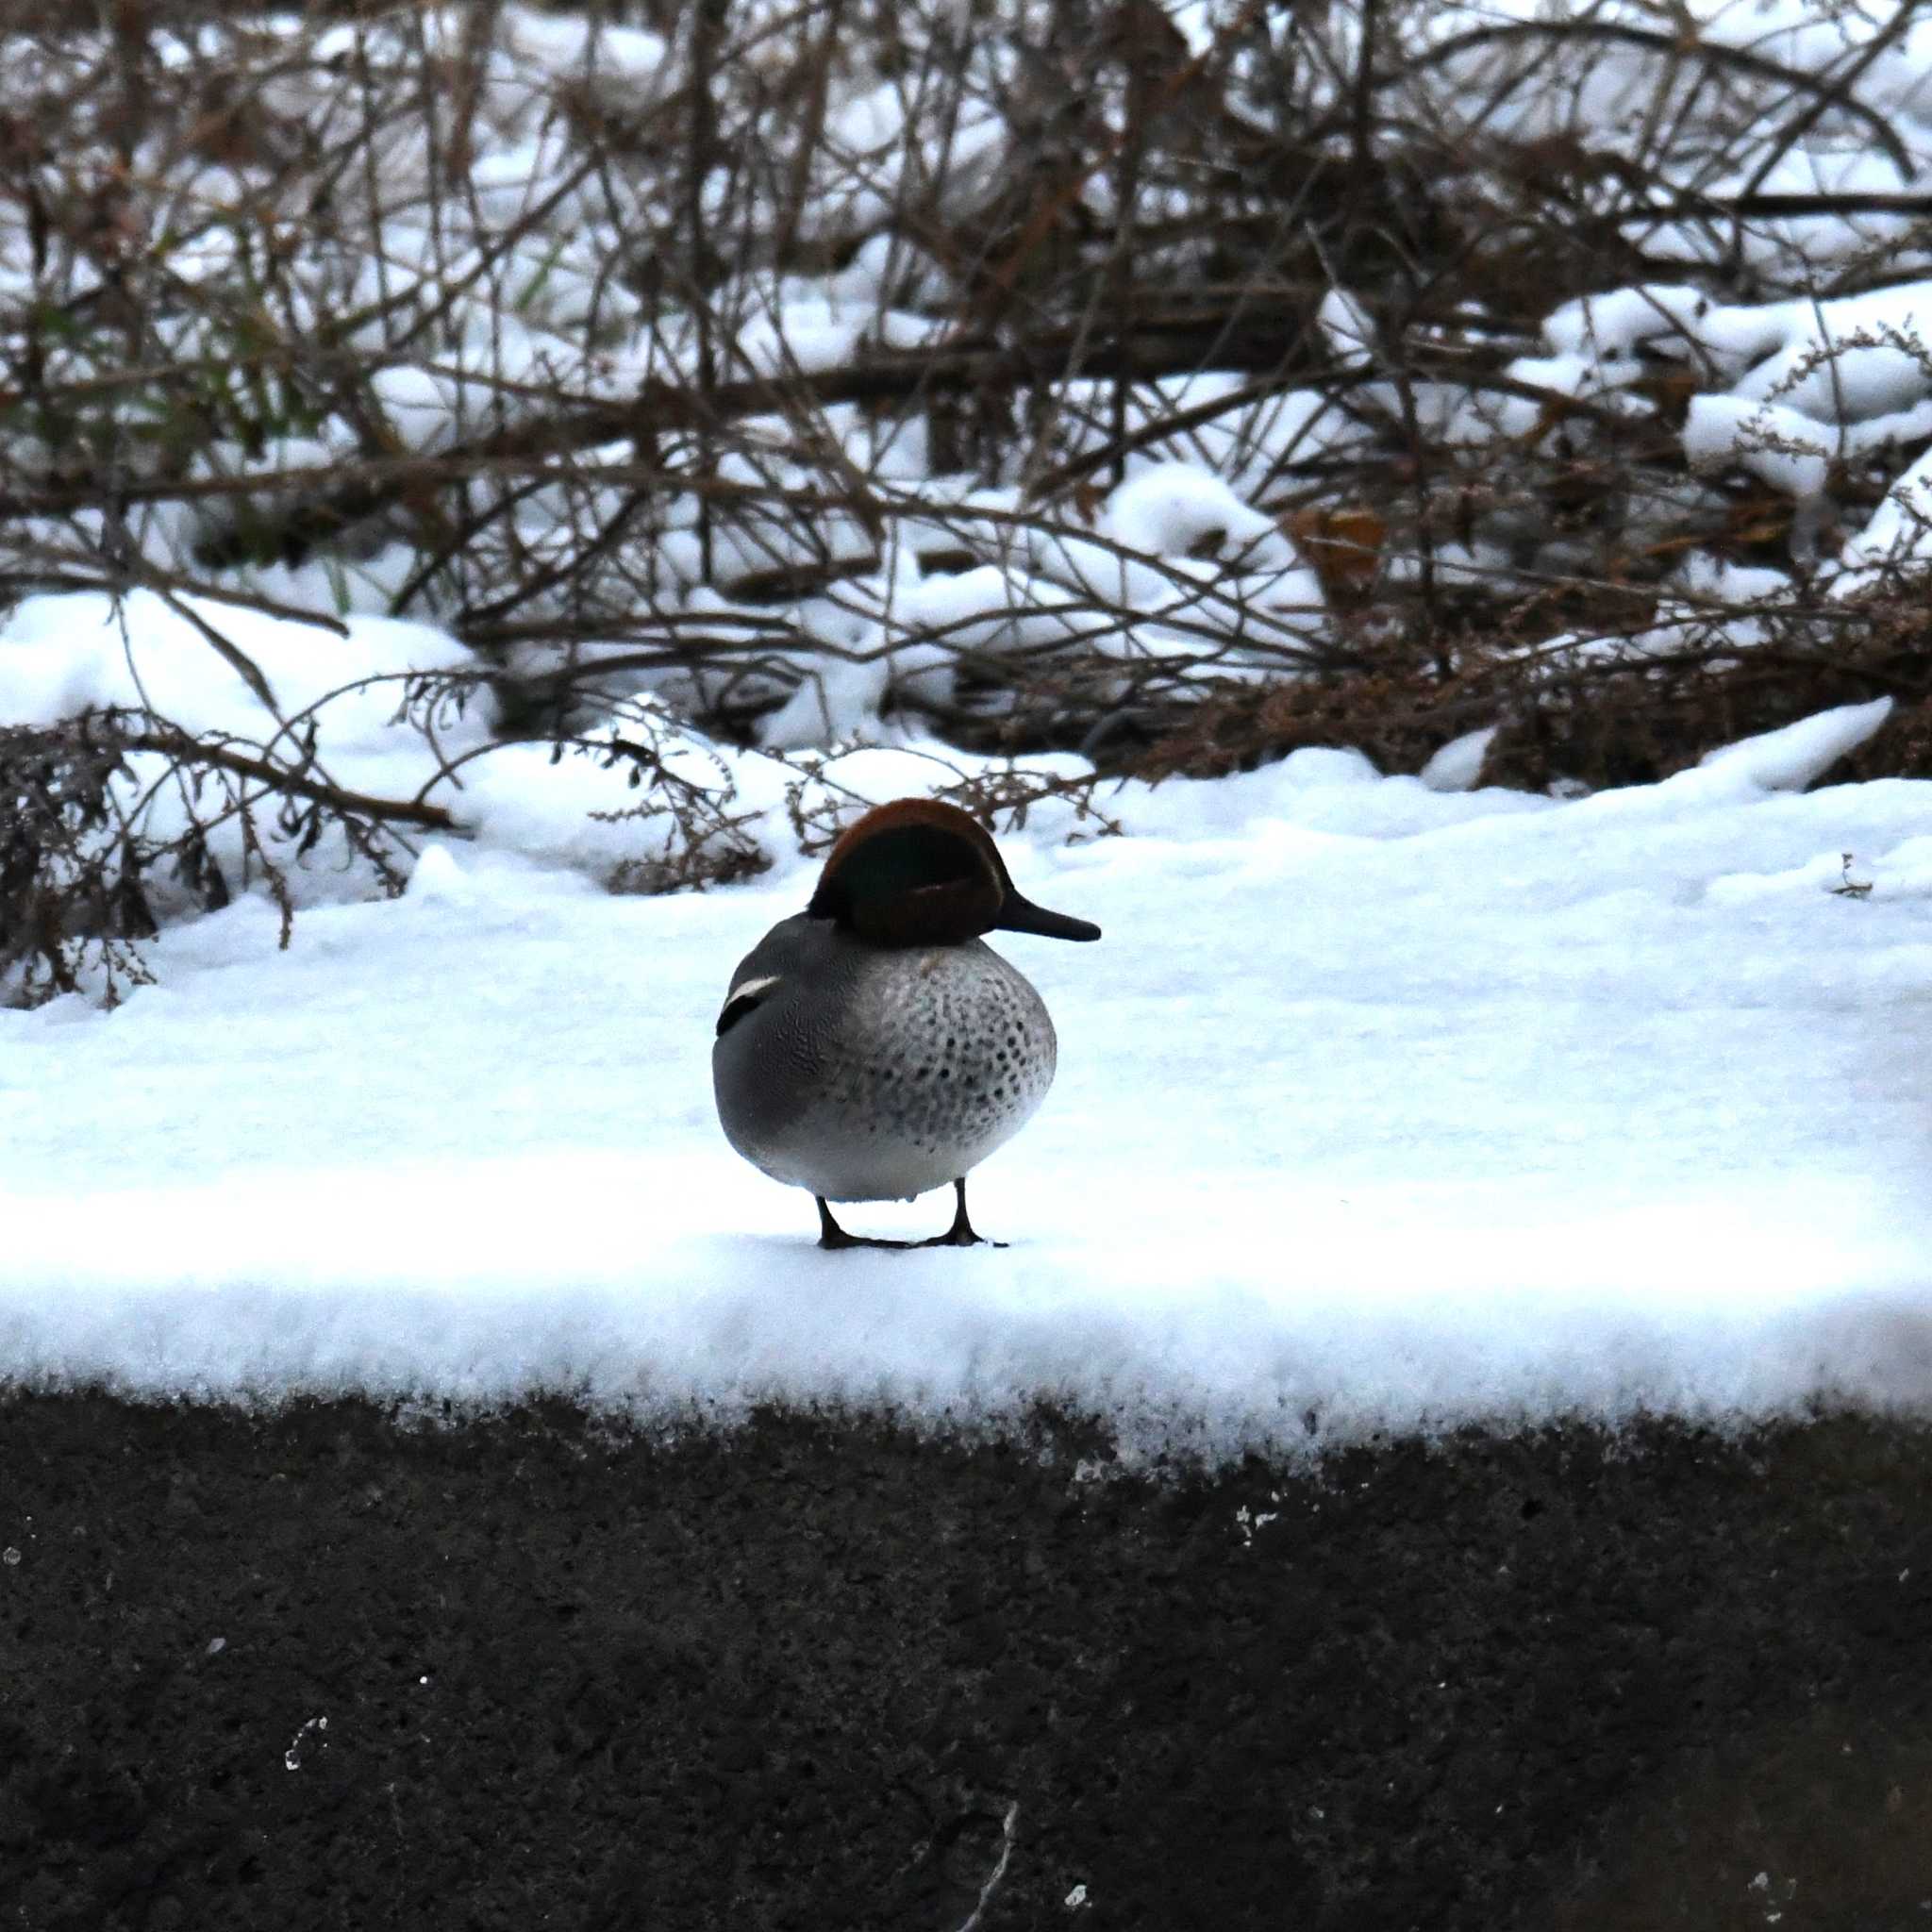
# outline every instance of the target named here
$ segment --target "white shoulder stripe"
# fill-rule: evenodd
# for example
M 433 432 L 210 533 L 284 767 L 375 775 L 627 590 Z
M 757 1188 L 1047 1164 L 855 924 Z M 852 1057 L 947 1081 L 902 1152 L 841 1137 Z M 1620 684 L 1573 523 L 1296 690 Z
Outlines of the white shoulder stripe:
M 779 983 L 781 975 L 770 974 L 749 977 L 733 986 L 726 997 L 718 1016 L 716 1031 L 720 1039 L 759 1007 L 762 994 Z

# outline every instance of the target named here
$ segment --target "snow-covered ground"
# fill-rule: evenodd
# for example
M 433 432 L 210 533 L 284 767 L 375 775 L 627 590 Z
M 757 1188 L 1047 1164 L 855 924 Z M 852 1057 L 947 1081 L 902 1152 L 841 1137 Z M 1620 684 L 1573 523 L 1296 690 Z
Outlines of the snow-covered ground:
M 209 840 L 236 903 L 208 915 L 154 873 L 153 986 L 0 1013 L 0 1379 L 256 1399 L 318 1390 L 487 1403 L 556 1389 L 651 1423 L 728 1419 L 764 1399 L 888 1406 L 935 1427 L 995 1425 L 1045 1396 L 1112 1413 L 1141 1446 L 1317 1448 L 1374 1432 L 1660 1411 L 1732 1421 L 1838 1402 L 1932 1410 L 1932 789 L 1906 781 L 1806 790 L 1882 721 L 1880 705 L 1814 718 L 1657 786 L 1560 799 L 1480 789 L 1479 734 L 1407 776 L 1324 749 L 1241 777 L 1101 791 L 1116 838 L 1051 798 L 1005 839 L 1023 888 L 1107 929 L 1100 947 L 1003 942 L 1049 995 L 1063 1044 L 1046 1111 L 973 1182 L 974 1216 L 1005 1251 L 819 1254 L 811 1206 L 738 1162 L 711 1119 L 711 1024 L 733 962 L 809 889 L 792 812 L 932 790 L 994 768 L 918 735 L 959 708 L 958 655 L 1032 674 L 1054 652 L 1228 684 L 1290 680 L 1357 634 L 1331 590 L 1401 591 L 1419 563 L 1348 491 L 1386 417 L 1461 456 L 1499 495 L 1433 554 L 1439 580 L 1542 587 L 1596 568 L 1512 461 L 1617 462 L 1635 424 L 1684 457 L 1637 473 L 1615 527 L 1633 557 L 1669 557 L 1651 633 L 1529 640 L 1553 661 L 1694 650 L 1744 658 L 1806 615 L 1838 637 L 1879 591 L 1908 608 L 1932 552 L 1932 259 L 1905 194 L 1932 164 L 1932 26 L 1779 0 L 1702 0 L 1665 36 L 1648 8 L 1597 8 L 1569 67 L 1511 7 L 1416 9 L 1386 122 L 1582 150 L 1578 208 L 1624 220 L 1656 275 L 1551 307 L 1491 379 L 1387 377 L 1373 289 L 1331 291 L 1320 379 L 1250 393 L 1251 372 L 1206 368 L 1135 387 L 1058 379 L 1052 436 L 973 475 L 945 467 L 918 411 L 878 419 L 841 402 L 741 421 L 717 450 L 668 440 L 640 514 L 637 445 L 587 450 L 431 571 L 407 517 L 290 561 L 209 562 L 240 504 L 155 491 L 109 531 L 95 507 L 16 521 L 13 580 L 191 585 L 209 594 L 45 594 L 0 618 L 0 726 L 49 726 L 107 707 L 357 792 L 448 809 L 458 834 L 397 836 L 398 900 L 335 829 L 287 869 L 292 943 L 231 818 Z M 332 489 L 375 450 L 436 450 L 690 371 L 703 334 L 733 379 L 947 339 L 961 293 L 900 220 L 932 191 L 962 221 L 1028 149 L 997 114 L 1021 52 L 990 34 L 959 98 L 840 65 L 797 231 L 837 272 L 777 275 L 752 246 L 706 323 L 613 274 L 662 223 L 658 176 L 583 170 L 580 108 L 676 99 L 683 56 L 654 37 L 509 6 L 479 56 L 470 192 L 442 206 L 440 146 L 405 113 L 379 143 L 359 138 L 373 75 L 406 103 L 462 15 L 409 12 L 369 27 L 262 25 L 263 99 L 316 154 L 367 158 L 370 226 L 285 263 L 293 339 L 332 315 L 374 373 L 347 416 L 311 397 L 196 454 L 189 479 L 256 478 L 268 508 Z M 225 382 L 240 370 L 226 285 L 266 210 L 310 234 L 317 179 L 273 142 L 214 148 L 160 132 L 136 171 L 221 219 L 129 223 L 167 278 L 156 356 Z M 756 884 L 652 899 L 605 890 L 679 848 L 663 788 L 627 789 L 637 764 L 495 741 L 491 675 L 532 689 L 617 658 L 568 728 L 652 746 L 771 862 Z M 86 249 L 47 263 L 25 201 L 0 218 L 0 335 L 91 286 Z M 51 340 L 48 380 L 91 410 L 123 407 L 119 325 Z M 158 752 L 136 752 L 118 795 L 141 839 L 165 846 L 198 810 Z M 1126 430 L 1136 452 L 1109 495 L 1032 500 L 1025 480 Z M 1247 98 L 1247 11 L 1184 5 L 1175 23 Z M 1790 500 L 1741 562 L 1715 543 L 1740 476 Z M 86 82 L 86 38 L 7 42 L 20 75 Z M 530 631 L 486 660 L 444 628 L 502 596 Z M 1295 536 L 1298 510 L 1341 515 L 1360 553 L 1324 576 Z M 242 44 L 212 24 L 157 45 L 217 70 Z M 712 745 L 720 685 L 739 691 L 760 751 Z M 1339 8 L 1315 93 L 1367 71 Z M 1730 234 L 1706 206 L 1761 193 L 1793 203 Z M 948 1207 L 853 1214 L 878 1229 L 936 1230 Z M 1340 477 L 1334 503 L 1305 504 L 1295 468 Z M 808 564 L 795 599 L 759 581 Z
M 1423 777 L 1380 775 L 1355 753 L 1308 750 L 1249 775 L 1106 794 L 1123 836 L 1080 839 L 1071 806 L 1042 804 L 1004 844 L 1023 891 L 1105 926 L 1100 946 L 1001 941 L 1046 993 L 1061 1033 L 1061 1075 L 1041 1117 L 974 1178 L 974 1216 L 1005 1250 L 820 1253 L 809 1197 L 769 1183 L 729 1152 L 711 1114 L 708 1046 L 729 970 L 768 924 L 801 905 L 811 877 L 778 802 L 796 772 L 744 753 L 729 768 L 774 864 L 755 885 L 657 898 L 610 896 L 598 869 L 649 824 L 596 825 L 592 852 L 558 834 L 623 774 L 511 746 L 473 766 L 475 840 L 431 841 L 400 900 L 315 857 L 287 953 L 274 906 L 251 893 L 145 947 L 157 981 L 111 1011 L 78 995 L 0 1018 L 0 1379 L 247 1399 L 344 1390 L 486 1403 L 554 1390 L 655 1423 L 729 1419 L 762 1400 L 890 1407 L 936 1427 L 997 1424 L 1043 1396 L 1112 1414 L 1142 1448 L 1319 1447 L 1383 1431 L 1655 1411 L 1726 1420 L 1792 1414 L 1816 1402 L 1932 1407 L 1932 785 L 1894 781 L 1800 791 L 1882 721 L 1883 703 L 1812 719 L 1663 783 L 1572 800 L 1465 789 L 1474 760 L 1455 747 Z M 848 758 L 841 779 L 863 797 L 932 789 L 931 747 Z M 938 1231 L 948 1201 L 851 1212 L 871 1231 Z M 61 613 L 44 603 L 0 641 L 24 709 L 31 640 Z M 368 720 L 357 780 L 400 784 Z M 358 636 L 436 656 L 433 634 L 390 625 Z M 204 706 L 228 673 L 204 650 Z

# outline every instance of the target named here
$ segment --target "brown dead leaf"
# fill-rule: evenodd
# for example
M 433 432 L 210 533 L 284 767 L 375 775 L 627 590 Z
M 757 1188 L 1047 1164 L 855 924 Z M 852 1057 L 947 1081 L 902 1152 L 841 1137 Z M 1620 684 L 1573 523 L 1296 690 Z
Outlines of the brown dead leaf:
M 1278 523 L 1320 578 L 1324 593 L 1332 597 L 1358 598 L 1371 588 L 1379 573 L 1388 527 L 1378 513 L 1367 507 L 1310 507 L 1288 513 Z

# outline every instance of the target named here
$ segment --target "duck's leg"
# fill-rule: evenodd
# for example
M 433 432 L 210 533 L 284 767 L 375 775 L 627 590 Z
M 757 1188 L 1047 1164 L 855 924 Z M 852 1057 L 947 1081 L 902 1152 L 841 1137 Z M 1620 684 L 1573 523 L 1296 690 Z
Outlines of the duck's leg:
M 906 1241 L 887 1239 L 854 1236 L 842 1229 L 836 1221 L 825 1199 L 815 1195 L 821 1222 L 820 1246 L 824 1249 L 840 1249 L 863 1247 L 902 1250 L 913 1244 Z
M 947 1232 L 917 1244 L 921 1246 L 953 1245 L 961 1246 L 983 1244 L 1003 1247 L 1007 1244 L 990 1241 L 976 1233 L 971 1224 L 966 1203 L 964 1176 L 956 1179 L 957 1208 L 953 1224 Z

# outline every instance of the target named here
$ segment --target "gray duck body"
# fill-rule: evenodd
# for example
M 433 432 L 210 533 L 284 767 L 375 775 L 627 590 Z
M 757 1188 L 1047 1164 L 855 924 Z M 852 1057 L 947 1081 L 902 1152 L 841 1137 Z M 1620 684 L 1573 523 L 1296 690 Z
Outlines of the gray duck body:
M 713 1048 L 714 1087 L 721 1123 L 732 1147 L 770 1177 L 836 1202 L 906 1199 L 959 1179 L 1016 1133 L 1040 1107 L 1054 1078 L 1058 1045 L 1047 1008 L 1028 980 L 983 941 L 882 947 L 857 939 L 831 919 L 800 914 L 777 924 L 736 969 Z

